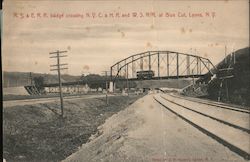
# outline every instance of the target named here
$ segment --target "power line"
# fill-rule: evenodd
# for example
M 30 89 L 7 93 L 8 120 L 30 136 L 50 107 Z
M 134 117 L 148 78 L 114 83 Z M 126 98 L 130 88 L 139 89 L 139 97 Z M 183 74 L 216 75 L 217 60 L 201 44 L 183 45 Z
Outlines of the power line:
M 57 50 L 57 51 L 49 53 L 50 55 L 54 55 L 49 58 L 56 58 L 57 60 L 57 64 L 53 65 L 50 65 L 50 67 L 54 67 L 54 69 L 50 69 L 50 71 L 57 71 L 58 73 L 59 90 L 60 95 L 61 111 L 61 116 L 62 118 L 64 114 L 63 97 L 62 89 L 61 74 L 61 70 L 68 69 L 67 67 L 62 67 L 69 64 L 60 64 L 60 58 L 63 57 L 67 57 L 67 55 L 60 55 L 61 53 L 65 53 L 68 51 L 61 51 Z

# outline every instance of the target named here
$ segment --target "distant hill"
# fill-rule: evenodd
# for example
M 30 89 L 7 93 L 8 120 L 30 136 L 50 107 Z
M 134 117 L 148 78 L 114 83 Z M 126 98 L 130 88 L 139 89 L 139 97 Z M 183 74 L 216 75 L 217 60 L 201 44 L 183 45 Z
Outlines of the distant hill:
M 3 75 L 3 87 L 16 87 L 28 85 L 30 84 L 30 77 L 30 73 L 26 72 L 8 72 L 4 71 L 2 75 Z M 31 75 L 33 78 L 36 77 L 40 76 L 44 77 L 45 81 L 45 83 L 57 83 L 58 81 L 57 75 L 42 73 L 32 73 Z M 74 76 L 65 74 L 63 75 L 62 76 L 62 82 L 70 82 L 79 80 L 80 76 Z

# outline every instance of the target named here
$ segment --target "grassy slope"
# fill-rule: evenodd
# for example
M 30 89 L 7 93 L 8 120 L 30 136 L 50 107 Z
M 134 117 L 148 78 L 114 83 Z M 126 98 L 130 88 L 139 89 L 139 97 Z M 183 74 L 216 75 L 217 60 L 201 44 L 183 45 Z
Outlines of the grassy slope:
M 18 106 L 10 108 L 3 108 L 3 157 L 8 161 L 36 161 L 34 162 L 43 161 L 59 161 L 70 155 L 72 153 L 76 151 L 81 144 L 86 143 L 91 135 L 97 133 L 97 127 L 103 123 L 107 118 L 123 109 L 140 97 L 140 96 L 123 97 L 115 96 L 109 98 L 109 106 L 105 106 L 105 98 L 93 99 L 83 100 L 85 99 L 65 101 L 65 119 L 60 119 L 57 113 L 59 113 L 59 109 L 55 109 L 60 106 L 55 102 L 47 104 L 41 104 L 22 106 Z

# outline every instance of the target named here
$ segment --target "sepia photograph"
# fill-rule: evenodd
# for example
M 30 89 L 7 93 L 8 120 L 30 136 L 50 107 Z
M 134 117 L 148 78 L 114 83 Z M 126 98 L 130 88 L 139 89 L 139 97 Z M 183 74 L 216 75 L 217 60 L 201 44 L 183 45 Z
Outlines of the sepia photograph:
M 249 24 L 249 0 L 82 0 L 3 0 L 1 15 L 2 104 L 2 138 L 3 162 L 244 162 L 250 160 L 250 67 Z

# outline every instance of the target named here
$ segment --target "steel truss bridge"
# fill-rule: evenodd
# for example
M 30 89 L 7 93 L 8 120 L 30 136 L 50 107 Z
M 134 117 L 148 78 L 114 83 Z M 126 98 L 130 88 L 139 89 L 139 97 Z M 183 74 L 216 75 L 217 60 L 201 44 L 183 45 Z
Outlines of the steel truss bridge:
M 154 71 L 155 75 L 151 79 L 170 79 L 187 78 L 191 77 L 198 78 L 205 76 L 205 74 L 209 74 L 213 75 L 213 70 L 215 67 L 209 59 L 191 54 L 177 52 L 169 51 L 148 51 L 141 53 L 132 55 L 124 59 L 119 61 L 112 66 L 111 65 L 110 71 L 111 81 L 115 82 L 117 80 L 140 80 L 136 75 L 138 71 L 150 70 Z
M 107 84 L 109 81 L 110 88 L 115 86 L 110 86 L 117 81 L 140 80 L 148 80 L 167 79 L 190 78 L 199 78 L 198 81 L 201 82 L 207 82 L 212 75 L 216 72 L 216 68 L 209 59 L 202 57 L 190 54 L 170 51 L 148 51 L 141 53 L 132 55 L 124 59 L 119 61 L 113 65 L 110 69 L 110 77 L 102 80 L 91 81 L 91 83 L 95 82 L 97 84 Z M 154 76 L 149 78 L 137 78 L 137 71 L 144 71 L 147 70 L 154 71 Z M 74 82 L 70 82 L 62 83 L 63 87 L 76 87 L 82 85 L 88 84 L 88 81 L 78 81 Z M 31 94 L 40 94 L 35 86 L 29 85 L 31 86 L 25 86 L 26 90 Z M 51 83 L 49 84 L 44 84 L 43 87 L 53 88 L 54 87 L 58 87 L 58 83 Z

